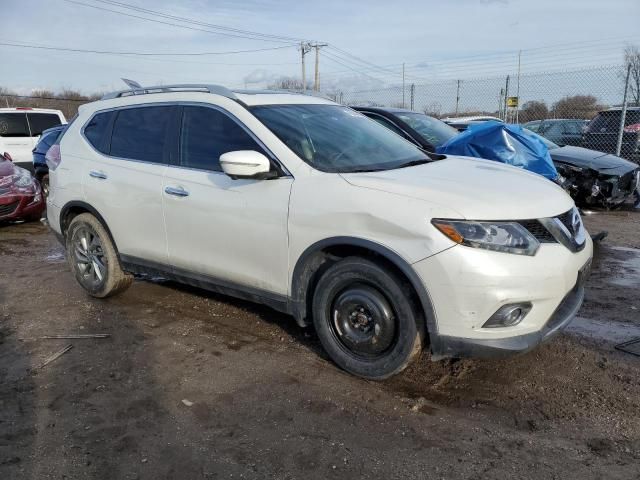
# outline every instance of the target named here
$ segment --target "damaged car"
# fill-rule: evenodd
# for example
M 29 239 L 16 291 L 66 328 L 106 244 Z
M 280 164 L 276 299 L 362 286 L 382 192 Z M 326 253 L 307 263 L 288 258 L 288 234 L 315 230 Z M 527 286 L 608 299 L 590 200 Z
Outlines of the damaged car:
M 561 184 L 570 194 L 576 203 L 581 206 L 595 206 L 607 208 L 612 208 L 618 206 L 633 197 L 637 206 L 640 199 L 640 167 L 636 164 L 615 155 L 579 147 L 571 146 L 561 146 L 552 142 L 548 139 L 542 138 L 561 177 Z
M 30 172 L 23 168 L 17 166 L 9 159 L 7 153 L 0 156 L 0 222 L 12 220 L 39 220 L 45 208 L 45 204 L 40 185 Z
M 561 184 L 579 206 L 597 206 L 607 208 L 618 206 L 634 196 L 636 205 L 640 199 L 639 166 L 618 156 L 574 146 L 561 146 L 529 130 L 499 122 L 484 121 L 468 125 L 469 129 L 462 133 L 439 119 L 405 109 L 377 107 L 354 107 L 354 109 L 392 130 L 426 151 L 447 154 L 456 154 L 491 159 L 515 165 L 538 173 Z M 536 150 L 531 156 L 526 149 L 520 148 L 523 140 L 526 144 L 526 135 L 538 140 Z M 506 144 L 503 129 L 511 130 L 510 147 Z M 548 148 L 548 155 L 540 150 L 540 141 Z M 520 138 L 516 143 L 514 135 Z

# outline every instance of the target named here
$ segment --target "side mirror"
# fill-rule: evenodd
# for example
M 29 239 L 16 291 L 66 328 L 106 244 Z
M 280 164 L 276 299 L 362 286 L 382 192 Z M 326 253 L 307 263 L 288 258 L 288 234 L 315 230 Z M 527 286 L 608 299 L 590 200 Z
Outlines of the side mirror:
M 220 164 L 225 174 L 234 179 L 243 178 L 248 178 L 261 179 L 272 178 L 270 170 L 271 164 L 268 158 L 264 155 L 255 151 L 244 150 L 240 151 L 235 151 L 222 154 L 219 159 Z

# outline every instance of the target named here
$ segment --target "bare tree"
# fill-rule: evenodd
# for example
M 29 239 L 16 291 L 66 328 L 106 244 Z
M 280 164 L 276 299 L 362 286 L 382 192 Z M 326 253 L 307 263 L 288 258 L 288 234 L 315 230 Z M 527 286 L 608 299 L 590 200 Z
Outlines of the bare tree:
M 433 102 L 429 104 L 424 106 L 423 111 L 426 115 L 431 116 L 436 118 L 440 118 L 442 115 L 441 116 L 442 109 L 442 105 L 437 102 Z
M 537 101 L 529 101 L 524 103 L 519 113 L 519 120 L 523 123 L 535 120 L 542 120 L 548 118 L 549 114 L 549 110 L 546 104 L 542 101 Z
M 636 106 L 640 106 L 640 48 L 634 45 L 630 45 L 625 48 L 624 55 L 625 64 L 624 69 L 621 73 L 621 76 L 624 82 L 626 76 L 626 72 L 629 65 L 631 66 L 630 72 L 629 87 L 628 93 L 629 97 L 629 103 Z
M 604 107 L 598 103 L 598 101 L 596 97 L 592 95 L 576 95 L 572 96 L 567 96 L 556 102 L 552 107 L 551 112 L 554 118 L 567 118 L 590 119 L 594 117 L 598 111 L 602 110 Z
M 267 89 L 283 90 L 287 90 L 302 91 L 303 87 L 302 81 L 294 77 L 282 77 L 277 80 L 271 83 L 267 87 Z M 307 81 L 307 89 L 310 90 L 312 89 L 312 83 Z

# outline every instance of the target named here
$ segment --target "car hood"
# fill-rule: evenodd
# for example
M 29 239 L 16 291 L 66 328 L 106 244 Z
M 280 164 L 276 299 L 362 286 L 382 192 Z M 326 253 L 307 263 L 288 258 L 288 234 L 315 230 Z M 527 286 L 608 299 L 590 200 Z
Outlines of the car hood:
M 14 166 L 12 162 L 5 160 L 1 160 L 0 158 L 0 178 L 13 175 L 14 171 Z
M 377 172 L 351 173 L 342 174 L 343 178 L 354 186 L 373 189 L 415 198 L 456 211 L 462 218 L 481 220 L 515 220 L 541 218 L 555 216 L 566 212 L 574 205 L 572 199 L 559 186 L 539 175 L 493 161 L 464 157 L 449 156 L 445 159 L 418 166 Z
M 563 146 L 565 147 L 556 148 L 549 150 L 552 160 L 568 164 L 582 168 L 589 168 L 608 175 L 620 175 L 638 168 L 638 165 L 611 154 L 574 146 Z

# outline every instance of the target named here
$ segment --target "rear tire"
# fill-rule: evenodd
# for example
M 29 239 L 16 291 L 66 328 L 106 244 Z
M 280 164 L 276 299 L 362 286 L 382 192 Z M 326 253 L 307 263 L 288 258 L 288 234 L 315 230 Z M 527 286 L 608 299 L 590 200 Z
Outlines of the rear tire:
M 99 220 L 89 213 L 83 213 L 73 218 L 66 232 L 66 241 L 67 259 L 77 281 L 90 295 L 99 298 L 104 298 L 115 295 L 127 289 L 133 281 L 133 276 L 124 272 L 121 268 L 117 253 L 109 234 Z
M 401 372 L 421 351 L 425 336 L 424 323 L 408 292 L 408 285 L 392 271 L 367 259 L 356 257 L 348 257 L 330 266 L 319 279 L 313 297 L 313 322 L 321 343 L 333 361 L 343 369 L 353 374 L 367 379 L 382 380 Z

